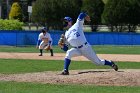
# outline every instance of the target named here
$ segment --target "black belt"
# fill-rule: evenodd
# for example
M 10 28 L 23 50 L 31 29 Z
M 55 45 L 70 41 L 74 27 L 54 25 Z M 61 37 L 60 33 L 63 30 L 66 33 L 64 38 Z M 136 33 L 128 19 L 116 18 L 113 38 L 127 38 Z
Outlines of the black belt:
M 88 44 L 86 41 L 84 44 L 77 47 L 73 47 L 76 48 L 82 48 L 83 46 Z

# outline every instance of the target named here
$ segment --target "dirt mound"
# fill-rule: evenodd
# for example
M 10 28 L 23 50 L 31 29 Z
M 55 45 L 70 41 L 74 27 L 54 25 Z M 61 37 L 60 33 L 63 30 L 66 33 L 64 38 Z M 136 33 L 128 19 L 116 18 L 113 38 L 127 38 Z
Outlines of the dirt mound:
M 0 74 L 0 80 L 3 81 L 8 81 L 25 82 L 36 82 L 46 84 L 44 83 L 57 84 L 88 84 L 101 85 L 118 86 L 140 86 L 140 78 L 139 80 L 140 74 L 140 70 L 119 70 L 118 72 L 114 71 L 111 69 L 106 69 L 108 70 L 103 69 L 101 70 L 71 70 L 69 75 L 63 76 L 65 75 L 60 75 L 61 72 L 54 72 L 50 71 L 44 72 L 33 73 L 17 74 L 11 74 L 7 75 L 3 74 Z

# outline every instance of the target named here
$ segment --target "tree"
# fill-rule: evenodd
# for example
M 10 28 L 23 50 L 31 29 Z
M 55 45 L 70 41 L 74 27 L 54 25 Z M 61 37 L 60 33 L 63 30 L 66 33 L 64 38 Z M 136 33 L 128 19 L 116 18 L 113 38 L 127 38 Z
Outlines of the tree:
M 14 2 L 12 5 L 9 15 L 9 19 L 16 19 L 22 21 L 22 13 L 21 8 L 18 2 Z
M 107 24 L 107 25 L 111 26 L 111 31 L 114 31 L 114 27 L 116 31 L 122 31 L 122 25 L 124 24 L 124 20 L 123 19 L 125 15 L 128 10 L 129 9 L 127 0 L 108 0 L 107 5 L 106 3 L 104 11 L 102 15 L 102 20 L 103 24 Z
M 47 26 L 52 28 L 53 29 L 61 29 L 61 31 L 63 27 L 62 23 L 62 19 L 66 16 L 69 16 L 75 18 L 76 15 L 76 18 L 80 10 L 80 4 L 79 2 L 82 0 L 59 0 L 59 3 L 58 0 L 37 0 L 34 6 L 33 5 L 32 20 L 34 22 L 41 23 L 43 25 L 47 25 Z M 79 5 L 77 5 L 77 1 L 78 3 Z
M 121 31 L 123 31 L 123 27 L 124 29 L 123 25 L 127 25 L 128 23 L 129 30 L 130 32 L 130 29 L 134 31 L 135 30 L 135 26 L 139 23 L 139 17 L 137 16 L 140 16 L 140 9 L 139 11 L 140 7 L 139 5 L 140 1 L 138 0 L 108 0 L 107 4 L 105 6 L 104 13 L 103 11 L 102 17 L 102 21 L 104 24 L 111 25 L 111 29 L 112 27 L 111 31 L 113 31 L 115 26 L 115 30 L 120 32 Z M 131 25 L 132 27 L 134 29 L 131 29 Z
M 125 21 L 124 19 L 125 24 L 129 24 L 128 25 L 129 32 L 135 32 L 136 28 L 137 25 L 140 24 L 140 0 L 128 0 L 129 4 L 129 9 L 126 14 L 125 17 Z
M 82 9 L 83 11 L 87 11 L 87 12 L 91 18 L 91 25 L 90 23 L 92 31 L 97 31 L 97 28 L 100 23 L 101 25 L 101 15 L 104 9 L 104 2 L 101 0 L 83 0 L 83 4 Z

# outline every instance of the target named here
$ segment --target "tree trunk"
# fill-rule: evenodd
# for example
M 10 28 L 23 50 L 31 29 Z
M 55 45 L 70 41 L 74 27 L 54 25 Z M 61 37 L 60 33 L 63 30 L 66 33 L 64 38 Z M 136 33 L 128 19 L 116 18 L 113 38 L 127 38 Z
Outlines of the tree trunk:
M 92 33 L 93 32 L 97 32 L 98 25 L 90 25 Z
M 129 23 L 128 26 L 128 32 L 131 32 L 131 27 Z
M 121 23 L 119 27 L 119 32 L 123 32 L 122 29 L 123 31 L 123 27 Z
M 109 25 L 108 28 L 108 30 L 109 28 L 112 33 L 114 31 L 114 29 L 113 25 Z

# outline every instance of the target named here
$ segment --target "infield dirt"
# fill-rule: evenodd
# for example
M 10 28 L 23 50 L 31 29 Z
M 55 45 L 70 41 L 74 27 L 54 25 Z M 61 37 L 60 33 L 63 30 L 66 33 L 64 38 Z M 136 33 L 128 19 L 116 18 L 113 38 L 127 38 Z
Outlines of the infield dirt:
M 39 56 L 38 57 L 39 53 L 13 53 L 1 52 L 0 54 L 0 58 L 9 59 L 32 59 L 47 60 L 63 60 L 65 56 L 65 53 L 55 53 L 53 57 L 51 57 L 49 53 L 44 53 L 44 54 L 43 56 Z M 116 61 L 123 61 L 136 62 L 140 62 L 140 55 L 133 55 L 127 54 L 129 55 L 123 54 L 97 54 L 99 58 L 104 59 Z M 72 60 L 81 61 L 87 61 L 89 60 L 82 56 L 78 56 L 80 57 L 76 57 L 72 58 Z

